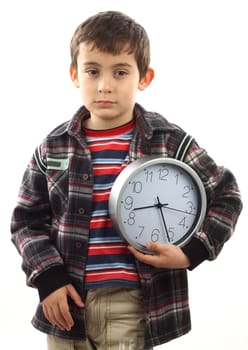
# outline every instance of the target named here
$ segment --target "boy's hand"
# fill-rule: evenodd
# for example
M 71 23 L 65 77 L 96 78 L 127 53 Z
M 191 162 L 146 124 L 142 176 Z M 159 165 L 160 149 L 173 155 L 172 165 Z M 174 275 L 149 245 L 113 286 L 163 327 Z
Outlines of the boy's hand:
M 77 292 L 75 288 L 70 284 L 62 287 L 56 290 L 46 297 L 42 302 L 43 311 L 45 316 L 50 323 L 57 326 L 62 330 L 70 330 L 74 324 L 69 308 L 68 302 L 67 300 L 68 296 L 73 300 L 78 307 L 83 307 L 84 305 L 80 296 Z
M 149 250 L 154 251 L 154 255 L 144 254 L 140 252 L 133 247 L 129 246 L 129 249 L 139 261 L 153 266 L 157 268 L 180 269 L 187 268 L 190 266 L 190 262 L 188 258 L 180 248 L 174 245 L 170 244 L 163 244 L 150 242 L 146 245 Z

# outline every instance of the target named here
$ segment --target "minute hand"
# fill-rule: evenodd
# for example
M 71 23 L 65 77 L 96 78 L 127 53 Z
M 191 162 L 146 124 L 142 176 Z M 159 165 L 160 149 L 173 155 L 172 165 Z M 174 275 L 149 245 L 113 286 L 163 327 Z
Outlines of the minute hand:
M 157 205 L 160 212 L 164 227 L 165 231 L 168 241 L 169 243 L 170 241 L 170 239 L 168 230 L 165 220 L 164 215 L 162 209 L 163 206 L 165 206 L 165 204 L 162 204 L 160 201 L 159 197 L 157 195 L 157 201 L 158 201 Z
M 196 216 L 196 214 L 192 213 L 182 210 L 170 207 L 166 206 L 166 210 L 167 209 L 179 212 L 184 213 L 190 215 Z

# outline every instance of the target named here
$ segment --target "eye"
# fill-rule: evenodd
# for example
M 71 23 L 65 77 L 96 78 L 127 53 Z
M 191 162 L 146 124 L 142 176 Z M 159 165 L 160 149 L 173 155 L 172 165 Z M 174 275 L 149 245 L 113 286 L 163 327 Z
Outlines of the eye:
M 87 75 L 91 77 L 94 77 L 98 75 L 99 73 L 97 69 L 87 69 L 86 72 Z
M 116 71 L 115 71 L 114 75 L 119 78 L 123 77 L 129 74 L 127 73 L 129 72 L 122 70 L 118 70 Z

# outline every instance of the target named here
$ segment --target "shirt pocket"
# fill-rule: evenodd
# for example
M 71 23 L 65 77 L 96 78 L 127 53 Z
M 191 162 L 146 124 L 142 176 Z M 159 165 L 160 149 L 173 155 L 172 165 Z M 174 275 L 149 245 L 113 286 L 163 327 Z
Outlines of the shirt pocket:
M 47 164 L 47 178 L 49 197 L 51 209 L 55 216 L 60 217 L 64 214 L 68 206 L 68 190 L 69 182 L 68 161 L 65 159 L 62 160 L 52 159 L 49 158 Z

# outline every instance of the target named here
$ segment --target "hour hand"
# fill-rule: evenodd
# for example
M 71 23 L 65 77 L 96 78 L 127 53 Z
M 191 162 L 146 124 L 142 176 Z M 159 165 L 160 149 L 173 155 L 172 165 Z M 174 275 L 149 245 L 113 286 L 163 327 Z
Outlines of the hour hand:
M 134 208 L 132 209 L 135 210 L 139 210 L 144 209 L 153 208 L 155 207 L 161 209 L 159 208 L 165 207 L 169 204 L 167 203 L 162 203 L 160 202 L 158 196 L 157 198 L 158 202 L 153 205 L 145 206 Z
M 134 208 L 133 209 L 133 210 L 137 210 L 146 209 L 150 208 L 157 207 L 157 204 L 153 205 L 145 206 Z

